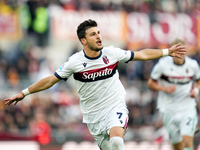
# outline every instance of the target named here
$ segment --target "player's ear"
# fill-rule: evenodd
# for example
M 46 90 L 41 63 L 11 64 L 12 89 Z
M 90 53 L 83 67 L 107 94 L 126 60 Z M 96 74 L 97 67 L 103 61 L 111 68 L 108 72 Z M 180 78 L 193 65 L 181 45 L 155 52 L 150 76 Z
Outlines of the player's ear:
M 82 37 L 81 42 L 83 45 L 87 44 L 87 42 L 85 38 L 83 38 Z

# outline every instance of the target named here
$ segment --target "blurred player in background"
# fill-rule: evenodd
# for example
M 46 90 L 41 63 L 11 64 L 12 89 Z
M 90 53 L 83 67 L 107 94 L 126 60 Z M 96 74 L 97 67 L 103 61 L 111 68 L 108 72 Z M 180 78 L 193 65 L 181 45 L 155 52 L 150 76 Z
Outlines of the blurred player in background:
M 197 61 L 190 58 L 186 56 L 182 56 L 182 59 L 173 57 L 167 57 L 161 58 L 157 64 L 153 68 L 150 79 L 148 81 L 148 87 L 153 90 L 159 91 L 158 99 L 157 103 L 157 107 L 162 114 L 162 119 L 165 127 L 169 135 L 170 141 L 172 143 L 174 150 L 193 150 L 193 138 L 198 120 L 196 107 L 196 103 L 195 99 L 198 95 L 200 87 L 200 70 Z M 171 44 L 183 43 L 181 45 L 185 45 L 184 41 L 177 39 Z
M 129 50 L 124 50 L 111 46 L 103 48 L 101 35 L 96 22 L 93 20 L 89 19 L 80 24 L 77 29 L 77 34 L 80 41 L 83 46 L 83 50 L 74 54 L 52 75 L 42 79 L 13 97 L 5 99 L 5 104 L 9 105 L 13 103 L 15 105 L 27 95 L 48 89 L 61 80 L 67 80 L 72 74 L 76 82 L 77 89 L 80 99 L 80 108 L 83 115 L 83 123 L 86 123 L 92 136 L 93 136 L 101 150 L 125 150 L 123 138 L 127 127 L 128 117 L 128 111 L 125 102 L 125 91 L 123 86 L 120 81 L 117 66 L 119 62 L 126 62 L 138 60 L 149 60 L 159 58 L 163 56 L 169 55 L 173 57 L 180 57 L 186 53 L 186 47 L 179 44 L 177 44 L 168 49 L 145 49 L 137 52 L 133 52 Z

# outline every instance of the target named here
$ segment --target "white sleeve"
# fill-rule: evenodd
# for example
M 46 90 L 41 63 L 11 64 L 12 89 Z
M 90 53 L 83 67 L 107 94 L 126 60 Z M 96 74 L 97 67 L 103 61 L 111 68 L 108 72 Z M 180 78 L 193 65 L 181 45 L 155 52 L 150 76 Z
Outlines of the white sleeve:
M 195 59 L 194 68 L 195 73 L 193 79 L 195 80 L 199 80 L 200 78 L 200 69 L 198 64 L 196 60 Z
M 56 77 L 62 80 L 66 80 L 65 81 L 71 76 L 73 72 L 70 61 L 68 59 L 68 61 L 64 63 L 61 67 L 58 68 L 54 74 Z
M 132 60 L 134 56 L 134 52 L 133 52 L 129 50 L 125 50 L 118 48 L 114 48 L 115 53 L 118 61 L 126 62 L 126 63 Z
M 158 62 L 153 68 L 152 73 L 151 71 L 151 75 L 150 75 L 153 80 L 158 80 L 161 76 L 163 72 L 163 65 L 162 67 L 161 63 Z

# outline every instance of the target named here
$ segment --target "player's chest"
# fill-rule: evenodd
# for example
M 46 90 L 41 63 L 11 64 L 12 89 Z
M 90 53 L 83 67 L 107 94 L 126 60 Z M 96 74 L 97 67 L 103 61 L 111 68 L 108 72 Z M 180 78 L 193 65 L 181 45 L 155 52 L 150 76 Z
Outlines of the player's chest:
M 88 61 L 88 60 L 80 63 L 76 67 L 75 65 L 73 73 L 74 73 L 74 79 L 83 82 L 92 82 L 100 80 L 103 80 L 111 77 L 116 73 L 118 62 L 114 61 L 105 60 L 101 61 L 102 60 L 96 61 L 98 60 Z
M 78 63 L 77 64 L 73 64 L 73 68 L 74 72 L 82 72 L 91 71 L 91 70 L 95 72 L 95 71 L 102 70 L 106 69 L 113 68 L 113 66 L 116 66 L 117 61 L 113 58 L 111 56 L 107 56 L 105 55 L 99 58 L 94 60 L 86 59 L 80 59 Z
M 170 83 L 177 84 L 186 84 L 190 82 L 191 81 L 192 81 L 194 75 L 194 71 L 190 68 L 185 66 L 183 67 L 177 66 L 179 67 L 175 66 L 166 66 L 164 71 L 161 77 L 161 79 L 162 79 Z
M 194 71 L 191 67 L 187 66 L 180 66 L 172 65 L 170 66 L 166 66 L 163 72 L 164 75 L 173 76 L 194 76 L 195 72 Z

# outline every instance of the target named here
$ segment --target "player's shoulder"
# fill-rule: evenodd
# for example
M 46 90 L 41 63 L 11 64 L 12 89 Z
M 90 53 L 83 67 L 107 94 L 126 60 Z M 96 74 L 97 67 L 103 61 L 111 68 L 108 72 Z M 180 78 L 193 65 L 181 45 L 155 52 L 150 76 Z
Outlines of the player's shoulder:
M 104 47 L 103 47 L 102 51 L 112 51 L 116 49 L 117 48 L 112 45 Z
M 187 65 L 195 67 L 199 67 L 197 60 L 189 57 L 187 56 L 185 56 L 185 61 Z
M 187 56 L 185 56 L 185 60 L 189 62 L 196 63 L 197 63 L 197 60 Z
M 70 56 L 68 60 L 72 61 L 76 61 L 84 57 L 84 53 L 82 49 L 81 51 L 75 53 Z
M 102 52 L 103 54 L 110 55 L 115 55 L 116 54 L 116 50 L 117 48 L 112 45 L 104 47 L 103 46 Z
M 104 47 L 106 49 L 113 49 L 117 48 L 112 45 Z
M 112 45 L 105 47 L 102 49 L 103 53 L 107 53 L 114 54 L 122 52 L 123 49 L 122 49 L 118 47 L 116 47 Z

